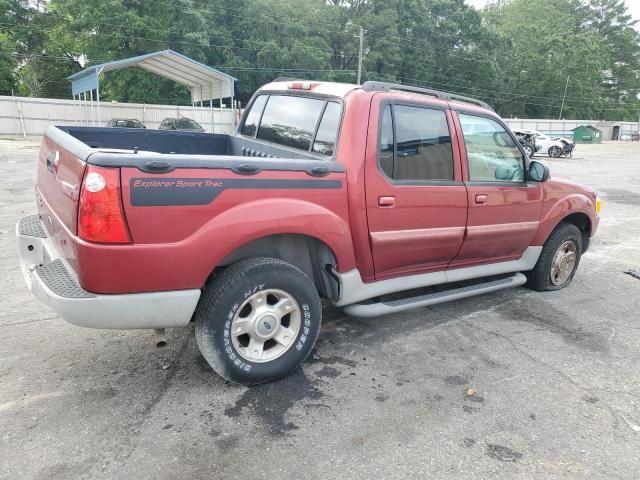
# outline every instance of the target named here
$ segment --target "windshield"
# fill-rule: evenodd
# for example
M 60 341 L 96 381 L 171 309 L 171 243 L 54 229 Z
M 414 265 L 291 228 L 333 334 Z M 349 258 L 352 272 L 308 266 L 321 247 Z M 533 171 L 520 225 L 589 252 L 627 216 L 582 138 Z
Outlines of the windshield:
M 260 95 L 255 99 L 245 117 L 245 121 L 240 133 L 245 135 L 285 146 L 329 156 L 333 155 L 341 118 L 342 108 L 340 102 L 316 98 L 293 95 L 279 94 L 277 95 Z

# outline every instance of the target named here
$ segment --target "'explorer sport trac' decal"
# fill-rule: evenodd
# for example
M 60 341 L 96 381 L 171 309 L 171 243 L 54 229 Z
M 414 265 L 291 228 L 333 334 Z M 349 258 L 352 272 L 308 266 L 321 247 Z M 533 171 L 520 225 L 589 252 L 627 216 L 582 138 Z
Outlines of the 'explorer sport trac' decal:
M 342 187 L 342 182 L 338 180 L 327 180 L 269 179 L 224 179 L 202 178 L 168 178 L 162 179 L 145 177 L 147 178 L 132 178 L 130 182 L 131 204 L 135 206 L 209 205 L 224 189 L 338 189 Z

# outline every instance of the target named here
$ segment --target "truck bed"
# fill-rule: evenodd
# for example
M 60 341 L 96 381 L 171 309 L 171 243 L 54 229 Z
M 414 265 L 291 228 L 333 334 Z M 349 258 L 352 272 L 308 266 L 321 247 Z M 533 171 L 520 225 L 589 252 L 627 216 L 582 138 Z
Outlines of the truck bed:
M 84 289 L 93 293 L 113 294 L 201 288 L 210 273 L 233 249 L 258 237 L 281 233 L 309 235 L 319 238 L 329 235 L 328 244 L 338 243 L 349 229 L 345 167 L 329 158 L 231 135 L 138 129 L 118 129 L 67 126 L 49 128 L 43 140 L 38 167 L 37 197 L 40 217 L 45 223 L 47 234 Z M 91 243 L 78 237 L 78 206 L 83 179 L 90 168 L 117 169 L 122 208 L 131 242 L 126 245 Z M 340 226 L 323 224 L 314 215 L 319 212 L 329 212 Z
M 263 142 L 233 135 L 161 130 L 63 126 L 56 127 L 76 139 L 93 149 L 137 150 L 141 152 L 152 152 L 160 154 L 173 154 L 211 156 L 242 156 L 270 158 L 315 159 L 326 161 L 325 157 Z

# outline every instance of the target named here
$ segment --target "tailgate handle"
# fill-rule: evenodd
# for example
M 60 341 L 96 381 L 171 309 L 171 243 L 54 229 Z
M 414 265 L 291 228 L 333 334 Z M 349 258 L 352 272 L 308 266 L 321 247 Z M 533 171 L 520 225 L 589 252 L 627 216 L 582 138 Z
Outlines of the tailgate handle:
M 242 164 L 232 168 L 232 172 L 243 175 L 254 175 L 261 172 L 261 168 L 254 164 Z
M 138 167 L 141 170 L 148 173 L 167 173 L 172 171 L 176 168 L 173 165 L 165 161 L 155 160 L 149 161 L 144 163 L 143 165 Z
M 47 156 L 46 160 L 47 164 L 47 169 L 50 173 L 55 174 L 59 163 L 59 153 L 57 150 L 54 152 L 50 152 Z
M 308 174 L 312 176 L 323 177 L 329 174 L 330 172 L 329 168 L 325 167 L 319 166 L 306 171 Z

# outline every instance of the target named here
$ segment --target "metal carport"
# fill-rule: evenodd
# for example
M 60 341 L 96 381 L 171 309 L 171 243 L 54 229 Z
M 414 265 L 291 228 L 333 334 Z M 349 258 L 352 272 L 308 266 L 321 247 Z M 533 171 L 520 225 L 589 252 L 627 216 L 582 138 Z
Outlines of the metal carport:
M 222 100 L 230 97 L 230 109 L 234 109 L 235 78 L 216 69 L 203 64 L 172 50 L 164 50 L 153 53 L 101 64 L 89 67 L 68 77 L 72 85 L 72 96 L 85 110 L 85 117 L 94 119 L 97 109 L 97 122 L 101 123 L 99 90 L 100 80 L 100 74 L 110 71 L 131 67 L 138 67 L 172 80 L 189 88 L 193 107 L 200 103 L 201 108 L 208 101 L 211 112 L 211 129 L 213 133 L 213 100 L 219 100 L 219 108 L 222 113 Z

